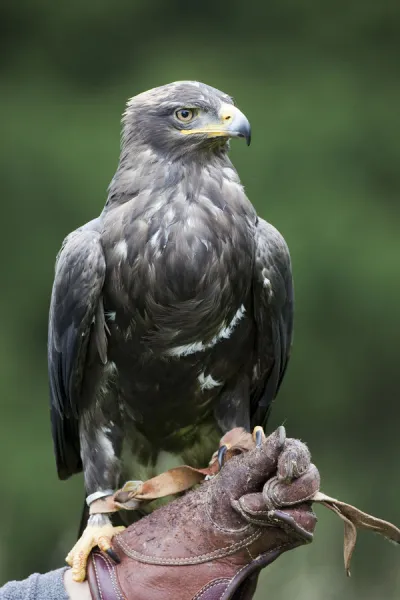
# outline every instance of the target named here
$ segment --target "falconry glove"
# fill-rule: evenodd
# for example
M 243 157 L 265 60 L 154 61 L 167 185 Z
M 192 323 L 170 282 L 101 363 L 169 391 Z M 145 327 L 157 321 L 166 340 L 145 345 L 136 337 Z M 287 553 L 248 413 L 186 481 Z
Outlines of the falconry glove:
M 319 492 L 320 477 L 317 469 L 310 461 L 310 454 L 306 446 L 298 440 L 285 439 L 285 429 L 281 427 L 257 447 L 229 459 L 218 474 L 194 491 L 154 512 L 114 538 L 113 547 L 121 563 L 116 564 L 106 555 L 97 551 L 93 552 L 88 566 L 88 579 L 92 597 L 97 600 L 149 600 L 247 600 L 253 597 L 260 571 L 285 552 L 311 542 L 317 520 L 311 506 L 312 502 L 322 502 L 337 513 L 345 522 L 345 561 L 347 570 L 355 543 L 356 527 L 363 527 L 380 533 L 400 544 L 400 530 L 390 524 L 370 516 L 349 505 L 330 498 Z

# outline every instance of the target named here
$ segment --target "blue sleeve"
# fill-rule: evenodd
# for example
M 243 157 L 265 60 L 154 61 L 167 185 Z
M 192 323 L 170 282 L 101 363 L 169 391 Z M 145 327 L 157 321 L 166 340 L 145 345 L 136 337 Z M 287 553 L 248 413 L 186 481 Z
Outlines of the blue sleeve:
M 66 568 L 62 568 L 45 574 L 33 574 L 28 578 L 22 581 L 12 581 L 0 588 L 0 600 L 70 600 L 64 587 L 63 578 Z

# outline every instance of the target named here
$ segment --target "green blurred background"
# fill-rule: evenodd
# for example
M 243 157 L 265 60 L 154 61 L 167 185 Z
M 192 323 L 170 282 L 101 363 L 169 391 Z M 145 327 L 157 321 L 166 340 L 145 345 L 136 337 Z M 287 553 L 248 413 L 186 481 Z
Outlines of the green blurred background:
M 267 2 L 179 2 L 175 0 L 70 0 L 61 4 L 49 0 L 9 0 L 0 7 L 1 115 L 1 231 L 0 434 L 1 468 L 0 582 L 27 576 L 30 572 L 58 567 L 74 540 L 83 496 L 81 477 L 62 483 L 57 480 L 49 426 L 46 355 L 47 316 L 55 256 L 66 233 L 99 214 L 118 159 L 121 112 L 128 97 L 149 88 L 178 79 L 198 79 L 232 94 L 253 125 L 253 142 L 250 148 L 233 142 L 232 157 L 250 197 L 262 216 L 276 225 L 285 236 L 292 251 L 297 298 L 294 352 L 287 377 L 273 412 L 271 428 L 284 422 L 290 434 L 306 440 L 322 473 L 324 491 L 399 524 L 400 400 L 399 396 L 400 292 L 399 285 L 400 97 L 399 57 L 400 3 L 396 2 L 288 0 Z M 314 544 L 285 556 L 263 573 L 257 598 L 394 600 L 400 597 L 399 552 L 372 535 L 360 535 L 353 563 L 353 577 L 347 581 L 342 566 L 342 526 L 329 512 L 317 508 L 320 520 Z

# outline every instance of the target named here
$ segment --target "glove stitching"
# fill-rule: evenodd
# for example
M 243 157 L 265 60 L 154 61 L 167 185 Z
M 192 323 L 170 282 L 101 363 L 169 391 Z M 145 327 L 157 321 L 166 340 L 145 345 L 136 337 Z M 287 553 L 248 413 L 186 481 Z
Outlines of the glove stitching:
M 260 515 L 264 515 L 268 516 L 268 513 L 271 511 L 269 510 L 260 510 L 258 511 L 249 509 L 245 507 L 244 508 L 245 512 L 251 515 L 255 516 Z
M 252 562 L 254 559 L 254 558 L 251 553 L 248 547 L 246 547 L 246 550 Z
M 274 527 L 275 525 L 269 522 L 267 522 L 263 520 L 255 519 L 250 518 L 252 517 L 248 517 L 247 519 L 249 523 L 259 525 L 264 527 Z
M 240 508 L 247 513 L 251 515 L 264 515 L 268 516 L 269 510 L 253 510 L 248 508 L 246 504 L 245 500 L 240 499 L 239 501 L 240 505 Z
M 225 583 L 227 584 L 229 583 L 229 579 L 225 578 L 222 578 L 215 580 L 212 582 L 207 584 L 196 593 L 192 600 L 201 600 L 201 596 L 207 591 L 221 583 Z
M 253 513 L 249 510 L 242 507 L 240 501 L 235 501 L 232 505 L 234 509 L 238 511 L 241 515 L 249 524 L 253 524 L 260 525 L 264 527 L 273 527 L 274 525 L 269 522 L 265 520 L 254 519 L 248 516 L 257 512 L 264 514 L 268 517 L 271 511 L 253 511 Z
M 115 592 L 119 600 L 123 600 L 123 595 L 122 597 L 120 593 L 117 585 L 117 581 L 115 576 L 114 567 L 106 557 L 101 554 L 97 554 L 98 557 L 102 559 L 106 566 Z M 94 563 L 96 574 L 96 578 L 99 583 L 99 581 L 97 577 L 97 568 L 95 560 Z M 100 593 L 102 597 L 103 599 L 103 597 L 100 589 Z
M 283 511 L 285 507 L 289 507 L 298 505 L 298 504 L 306 502 L 312 499 L 312 498 L 314 494 L 309 494 L 309 495 L 302 498 L 298 500 L 290 502 L 284 500 L 280 500 L 280 504 L 279 504 L 274 508 L 282 509 Z
M 189 565 L 200 564 L 211 560 L 225 557 L 231 555 L 255 541 L 263 534 L 263 530 L 257 530 L 255 533 L 241 541 L 233 544 L 202 555 L 192 557 L 171 559 L 146 555 L 132 549 L 121 539 L 115 540 L 118 545 L 122 548 L 127 556 L 144 563 L 151 564 L 168 565 L 166 564 L 183 565 Z
M 103 596 L 102 591 L 100 584 L 97 567 L 96 562 L 96 561 L 93 557 L 93 563 L 95 574 L 97 584 L 97 588 L 99 592 L 101 600 L 103 600 Z
M 260 553 L 254 561 L 257 561 L 259 557 L 270 554 L 271 552 L 276 551 L 288 549 L 291 549 L 293 546 L 289 543 L 284 543 L 280 545 L 275 547 L 276 548 L 271 549 L 265 553 Z M 245 569 L 250 565 L 246 564 L 238 570 L 232 578 L 230 582 L 230 584 L 232 583 L 233 579 L 237 578 L 238 575 Z M 226 589 L 224 593 L 225 595 L 226 591 Z
M 297 498 L 297 499 L 293 501 L 289 501 L 285 499 L 285 495 L 280 488 L 282 484 L 278 477 L 274 477 L 266 483 L 263 490 L 263 494 L 264 500 L 268 508 L 272 509 L 293 506 L 309 500 L 313 497 L 314 493 L 309 494 L 301 498 Z

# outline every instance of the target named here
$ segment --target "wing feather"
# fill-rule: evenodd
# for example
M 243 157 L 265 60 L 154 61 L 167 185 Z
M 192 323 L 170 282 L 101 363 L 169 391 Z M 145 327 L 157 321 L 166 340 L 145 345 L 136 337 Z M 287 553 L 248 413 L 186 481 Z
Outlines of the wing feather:
M 107 361 L 107 340 L 102 299 L 102 290 L 105 274 L 105 261 L 99 232 L 82 228 L 69 235 L 65 240 L 56 261 L 55 278 L 53 286 L 49 318 L 48 343 L 48 362 L 52 432 L 58 472 L 60 478 L 64 479 L 81 470 L 78 421 L 81 404 L 80 394 L 87 356 L 87 351 L 90 338 L 94 334 L 98 352 L 103 363 Z
M 257 331 L 256 348 L 251 395 L 251 419 L 252 425 L 265 425 L 267 420 L 271 404 L 278 391 L 287 367 L 292 343 L 294 298 L 292 274 L 290 256 L 286 242 L 279 232 L 271 225 L 260 218 L 256 230 L 256 249 L 253 284 L 254 316 Z

